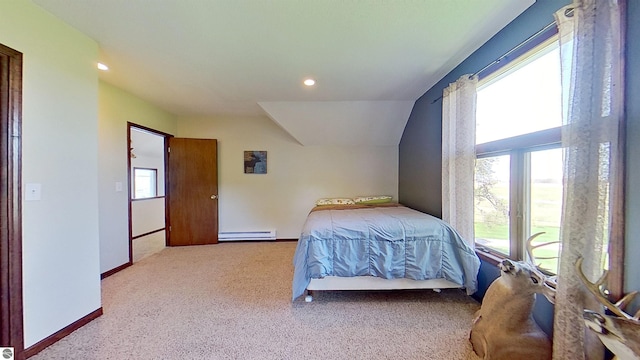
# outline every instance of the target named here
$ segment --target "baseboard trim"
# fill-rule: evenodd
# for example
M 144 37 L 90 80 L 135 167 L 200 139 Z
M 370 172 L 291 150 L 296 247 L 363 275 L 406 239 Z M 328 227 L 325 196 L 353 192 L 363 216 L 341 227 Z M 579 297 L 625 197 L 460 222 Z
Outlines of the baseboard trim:
M 299 240 L 296 238 L 284 238 L 282 239 L 276 239 L 276 242 L 295 242 Z
M 46 338 L 31 346 L 24 351 L 25 357 L 28 358 L 33 356 L 60 340 L 91 321 L 97 318 L 103 314 L 103 308 L 101 307 L 78 320 Z
M 130 239 L 134 240 L 150 235 L 159 232 L 164 231 L 167 229 L 163 227 L 164 228 L 162 228 L 145 233 L 131 237 L 133 238 Z
M 114 274 L 132 265 L 132 262 L 128 262 L 124 264 L 112 269 L 105 272 L 101 274 L 101 279 L 105 279 L 105 278 Z

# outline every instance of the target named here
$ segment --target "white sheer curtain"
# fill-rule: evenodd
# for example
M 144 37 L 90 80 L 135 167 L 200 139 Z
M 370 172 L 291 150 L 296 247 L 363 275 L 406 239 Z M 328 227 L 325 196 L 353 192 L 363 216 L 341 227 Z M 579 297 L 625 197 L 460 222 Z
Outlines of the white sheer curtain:
M 618 0 L 574 0 L 573 5 L 556 12 L 561 44 L 563 96 L 565 103 L 562 140 L 565 151 L 564 168 L 564 188 L 561 238 L 562 244 L 558 274 L 558 286 L 555 306 L 553 359 L 598 359 L 603 357 L 603 349 L 598 339 L 585 327 L 582 316 L 584 308 L 600 310 L 593 295 L 589 294 L 577 276 L 573 265 L 579 257 L 584 258 L 583 268 L 585 275 L 593 281 L 601 275 L 611 226 L 610 217 L 613 212 L 611 198 L 619 175 L 620 157 L 618 139 L 622 113 L 621 34 L 621 17 Z
M 477 76 L 464 75 L 455 82 L 451 84 L 444 90 L 443 97 L 442 152 L 442 204 L 443 220 L 453 226 L 470 245 L 474 247 L 474 185 L 475 151 L 476 103 Z

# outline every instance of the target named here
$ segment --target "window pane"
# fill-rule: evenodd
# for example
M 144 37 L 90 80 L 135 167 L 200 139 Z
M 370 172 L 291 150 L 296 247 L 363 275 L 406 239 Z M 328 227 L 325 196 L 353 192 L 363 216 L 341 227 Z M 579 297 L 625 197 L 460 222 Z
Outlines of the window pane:
M 561 148 L 532 152 L 530 156 L 531 171 L 530 182 L 529 226 L 530 232 L 527 236 L 540 232 L 546 233 L 539 236 L 533 241 L 533 245 L 559 241 L 563 190 L 562 173 L 563 169 L 562 150 Z M 557 269 L 559 249 L 559 244 L 550 244 L 534 250 L 535 262 L 545 269 L 557 274 Z
M 494 157 L 480 158 L 476 160 L 475 179 L 475 222 L 474 226 L 477 245 L 490 248 L 504 254 L 509 254 L 510 247 L 509 242 L 509 193 L 510 171 L 510 155 L 504 155 Z
M 556 127 L 562 126 L 562 101 L 560 67 L 560 60 L 557 42 L 554 42 L 542 51 L 536 54 L 533 60 L 523 62 L 522 66 L 502 75 L 500 78 L 493 80 L 477 92 L 476 128 L 476 145 Z
M 157 196 L 157 169 L 152 169 L 134 168 L 134 199 L 148 198 Z

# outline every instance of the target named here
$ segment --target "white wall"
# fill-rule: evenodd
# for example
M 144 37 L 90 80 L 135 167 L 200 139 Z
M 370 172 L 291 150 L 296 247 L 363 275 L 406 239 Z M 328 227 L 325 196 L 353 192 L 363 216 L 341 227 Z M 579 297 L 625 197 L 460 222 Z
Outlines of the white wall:
M 136 200 L 132 202 L 132 235 L 137 236 L 164 228 L 165 226 L 165 198 L 153 198 L 149 199 Z
M 99 87 L 99 178 L 98 182 L 99 192 L 100 256 L 100 271 L 103 273 L 129 262 L 128 213 L 127 176 L 128 172 L 127 167 L 127 121 L 165 133 L 176 134 L 176 120 L 174 116 L 125 91 L 104 82 L 100 80 Z M 124 191 L 120 192 L 115 191 L 115 182 L 122 182 Z
M 240 118 L 236 117 L 198 118 L 183 117 L 178 120 L 178 137 L 213 138 L 218 139 L 219 201 L 219 231 L 261 230 L 276 229 L 278 239 L 297 239 L 305 219 L 317 198 L 324 197 L 387 194 L 397 199 L 398 177 L 398 146 L 345 147 L 337 146 L 303 146 L 267 117 Z M 243 174 L 243 154 L 245 150 L 268 151 L 268 174 Z
M 22 141 L 23 183 L 39 183 L 42 187 L 41 201 L 23 201 L 23 274 L 25 347 L 30 346 L 79 319 L 100 308 L 100 287 L 98 231 L 97 149 L 98 77 L 95 66 L 99 47 L 95 42 L 26 0 L 0 1 L 0 42 L 23 53 L 23 134 Z

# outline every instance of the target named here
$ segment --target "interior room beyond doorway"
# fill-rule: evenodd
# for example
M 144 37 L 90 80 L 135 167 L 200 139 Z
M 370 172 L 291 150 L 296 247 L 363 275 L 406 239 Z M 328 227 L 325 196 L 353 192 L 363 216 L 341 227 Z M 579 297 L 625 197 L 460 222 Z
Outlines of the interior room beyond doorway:
M 165 136 L 131 125 L 129 134 L 130 177 L 131 232 L 132 250 L 132 262 L 137 262 L 148 256 L 152 255 L 165 248 L 166 244 L 165 201 Z

